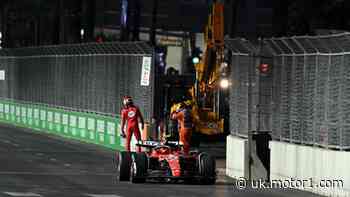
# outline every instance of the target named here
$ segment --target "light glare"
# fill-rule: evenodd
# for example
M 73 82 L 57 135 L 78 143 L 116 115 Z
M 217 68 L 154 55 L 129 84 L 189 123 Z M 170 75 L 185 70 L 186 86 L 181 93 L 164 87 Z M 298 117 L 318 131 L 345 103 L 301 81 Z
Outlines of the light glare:
M 222 79 L 220 82 L 220 87 L 224 89 L 228 88 L 229 84 L 229 81 L 226 79 Z

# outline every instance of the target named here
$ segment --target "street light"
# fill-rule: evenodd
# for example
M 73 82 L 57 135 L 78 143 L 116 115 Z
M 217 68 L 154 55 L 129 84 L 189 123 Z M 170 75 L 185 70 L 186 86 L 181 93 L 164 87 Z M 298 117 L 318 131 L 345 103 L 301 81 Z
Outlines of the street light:
M 227 89 L 230 85 L 230 83 L 227 77 L 229 74 L 229 64 L 225 61 L 220 64 L 220 69 L 219 67 L 221 75 L 220 86 L 223 89 Z
M 193 57 L 192 60 L 193 65 L 194 64 L 198 64 L 200 60 L 199 57 Z
M 229 83 L 228 79 L 224 78 L 222 79 L 221 79 L 220 83 L 220 87 L 223 89 L 227 89 L 229 87 Z
M 193 48 L 192 55 L 192 62 L 193 64 L 197 64 L 199 63 L 201 59 L 202 52 L 197 46 L 194 50 Z
M 81 29 L 80 32 L 81 37 L 81 41 L 85 40 L 84 39 L 85 30 L 83 29 Z

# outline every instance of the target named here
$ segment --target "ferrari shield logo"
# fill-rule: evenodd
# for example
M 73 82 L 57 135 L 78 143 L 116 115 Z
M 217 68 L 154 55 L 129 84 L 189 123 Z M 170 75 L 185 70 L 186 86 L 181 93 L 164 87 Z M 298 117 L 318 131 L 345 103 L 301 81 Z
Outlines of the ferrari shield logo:
M 128 117 L 131 118 L 132 118 L 137 114 L 133 111 L 129 111 L 128 113 Z

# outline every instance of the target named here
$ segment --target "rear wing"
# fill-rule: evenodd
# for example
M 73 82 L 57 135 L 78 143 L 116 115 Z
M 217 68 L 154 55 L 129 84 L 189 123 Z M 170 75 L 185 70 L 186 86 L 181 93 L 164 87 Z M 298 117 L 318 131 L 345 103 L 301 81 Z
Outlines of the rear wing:
M 141 140 L 137 142 L 136 145 L 137 146 L 152 148 L 159 146 L 163 146 L 166 145 L 164 146 L 176 147 L 180 147 L 183 145 L 181 144 L 177 141 L 165 141 L 167 142 L 153 141 L 146 140 L 144 141 Z

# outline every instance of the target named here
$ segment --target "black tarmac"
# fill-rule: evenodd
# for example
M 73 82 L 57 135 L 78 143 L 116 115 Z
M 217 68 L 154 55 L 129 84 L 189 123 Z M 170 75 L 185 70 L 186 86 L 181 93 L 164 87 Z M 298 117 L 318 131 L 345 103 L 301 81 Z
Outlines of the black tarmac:
M 234 186 L 234 180 L 228 179 L 221 175 L 218 180 L 217 184 L 208 186 L 198 185 L 173 184 L 157 183 L 136 184 L 116 182 L 116 171 L 112 161 L 115 153 L 111 150 L 102 147 L 35 132 L 25 129 L 17 128 L 3 124 L 0 128 L 0 196 L 35 197 L 48 197 L 52 196 L 59 197 L 73 196 L 110 197 L 178 197 L 182 196 L 195 197 L 251 197 L 255 196 L 264 197 L 287 197 L 291 196 L 306 197 L 318 196 L 310 193 L 293 190 L 271 189 L 239 189 Z

